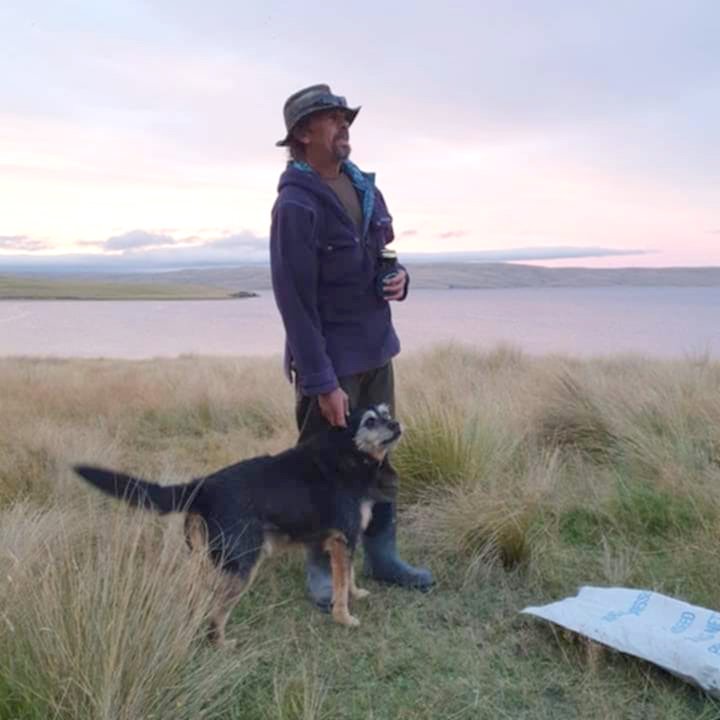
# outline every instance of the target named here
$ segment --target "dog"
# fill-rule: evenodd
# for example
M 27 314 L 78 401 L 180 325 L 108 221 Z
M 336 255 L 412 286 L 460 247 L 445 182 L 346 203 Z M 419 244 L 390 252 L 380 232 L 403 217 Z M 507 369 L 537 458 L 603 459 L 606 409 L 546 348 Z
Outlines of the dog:
M 387 499 L 381 487 L 381 468 L 388 452 L 396 445 L 402 434 L 401 424 L 393 419 L 386 404 L 353 411 L 347 419 L 347 428 L 330 427 L 307 441 L 274 456 L 266 455 L 247 459 L 181 485 L 162 486 L 110 470 L 86 465 L 74 465 L 75 472 L 103 493 L 126 500 L 130 505 L 162 513 L 185 512 L 185 534 L 190 549 L 205 551 L 220 574 L 210 617 L 209 639 L 216 645 L 224 644 L 226 620 L 242 595 L 250 586 L 262 561 L 280 547 L 290 544 L 320 543 L 330 557 L 332 580 L 332 616 L 335 621 L 346 626 L 358 626 L 360 621 L 349 613 L 349 598 L 358 599 L 370 594 L 356 586 L 352 564 L 353 554 L 359 537 L 370 521 L 374 501 Z

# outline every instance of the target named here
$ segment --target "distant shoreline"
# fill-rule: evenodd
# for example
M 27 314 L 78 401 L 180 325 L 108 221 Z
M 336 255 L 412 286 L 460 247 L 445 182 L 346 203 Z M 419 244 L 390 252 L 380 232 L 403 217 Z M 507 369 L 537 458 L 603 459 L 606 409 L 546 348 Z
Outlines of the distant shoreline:
M 240 300 L 260 297 L 257 293 L 241 297 L 226 296 L 210 297 L 182 296 L 176 297 L 149 296 L 125 297 L 99 297 L 89 296 L 85 297 L 47 296 L 0 296 L 0 302 L 10 302 L 14 301 L 29 302 L 40 302 L 44 301 L 63 302 L 76 302 L 80 301 L 103 302 L 181 302 L 197 301 L 208 302 L 228 300 Z
M 166 300 L 227 299 L 253 296 L 260 292 L 270 292 L 272 288 L 269 266 L 246 265 L 223 268 L 124 273 L 66 271 L 22 273 L 0 273 L 0 300 Z M 482 289 L 638 287 L 720 287 L 720 267 L 676 268 L 553 268 L 515 263 L 443 262 L 408 262 L 406 264 L 411 280 L 411 289 L 457 290 Z
M 0 301 L 55 301 L 62 302 L 87 301 L 169 301 L 246 299 L 259 296 L 255 291 L 230 289 L 196 283 L 149 282 L 145 279 L 141 282 L 117 278 L 118 279 L 92 277 L 84 278 L 69 277 L 65 278 L 36 276 L 0 275 Z
M 126 303 L 141 302 L 210 302 L 240 300 L 260 298 L 273 292 L 271 287 L 258 292 L 252 292 L 245 295 L 233 295 L 229 294 L 209 296 L 186 295 L 170 296 L 157 295 L 147 296 L 143 295 L 105 296 L 72 296 L 30 295 L 20 296 L 0 294 L 0 303 L 21 302 L 60 302 L 64 303 L 81 302 L 122 302 Z M 662 289 L 671 290 L 720 288 L 720 285 L 691 285 L 665 284 L 625 285 L 617 284 L 615 285 L 588 285 L 584 286 L 568 285 L 528 285 L 483 287 L 459 286 L 430 287 L 423 285 L 412 288 L 416 292 L 447 293 L 477 292 L 480 296 L 485 293 L 523 291 L 538 291 L 605 290 L 609 291 L 634 289 L 639 290 L 655 290 Z

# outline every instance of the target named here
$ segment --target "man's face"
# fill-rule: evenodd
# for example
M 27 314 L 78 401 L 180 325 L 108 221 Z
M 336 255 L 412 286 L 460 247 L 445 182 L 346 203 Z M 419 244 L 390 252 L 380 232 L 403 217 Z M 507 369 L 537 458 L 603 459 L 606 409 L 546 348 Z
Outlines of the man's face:
M 352 151 L 349 142 L 349 126 L 347 113 L 339 108 L 326 111 L 322 111 L 314 114 L 310 117 L 307 129 L 301 138 L 306 145 L 306 152 L 311 156 L 323 156 L 334 161 L 340 162 L 347 159 Z

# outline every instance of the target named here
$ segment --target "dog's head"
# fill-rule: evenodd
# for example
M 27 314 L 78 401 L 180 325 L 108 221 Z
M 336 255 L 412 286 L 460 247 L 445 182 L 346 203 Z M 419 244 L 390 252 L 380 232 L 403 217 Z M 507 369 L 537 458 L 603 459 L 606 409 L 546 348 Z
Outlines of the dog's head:
M 383 404 L 354 410 L 348 418 L 348 428 L 352 434 L 355 446 L 362 452 L 370 455 L 381 462 L 387 453 L 396 445 L 402 434 L 402 427 L 400 423 L 392 418 L 387 405 Z

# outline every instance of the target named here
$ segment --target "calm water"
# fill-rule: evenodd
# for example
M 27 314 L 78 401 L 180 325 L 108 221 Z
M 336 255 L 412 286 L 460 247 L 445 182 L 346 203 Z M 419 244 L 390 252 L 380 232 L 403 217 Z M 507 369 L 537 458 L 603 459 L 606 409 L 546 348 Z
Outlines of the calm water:
M 720 358 L 720 288 L 571 288 L 555 289 L 459 290 L 414 290 L 407 302 L 393 305 L 395 323 L 405 352 L 420 349 L 438 342 L 457 341 L 489 349 L 502 342 L 513 344 L 532 354 L 557 352 L 588 355 L 634 352 L 665 357 L 705 354 Z M 282 352 L 283 330 L 271 293 L 264 293 L 258 298 L 222 301 L 0 301 L 0 355 L 52 355 L 56 356 L 141 358 L 190 354 L 272 355 Z

